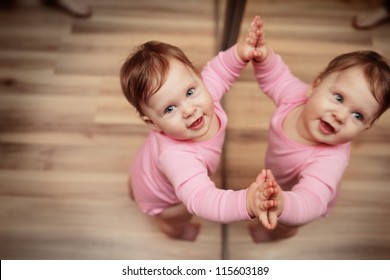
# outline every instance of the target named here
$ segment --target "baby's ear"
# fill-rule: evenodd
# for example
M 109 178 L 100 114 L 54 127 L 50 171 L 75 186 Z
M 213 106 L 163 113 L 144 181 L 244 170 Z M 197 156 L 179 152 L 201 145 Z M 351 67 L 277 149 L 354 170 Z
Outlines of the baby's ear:
M 316 78 L 312 83 L 312 88 L 314 88 L 318 86 L 321 82 L 321 79 L 320 78 Z
M 153 129 L 157 131 L 157 132 L 161 132 L 161 131 L 158 127 L 149 117 L 145 116 L 141 116 L 141 119 L 149 126 Z
M 321 79 L 318 78 L 314 80 L 311 84 L 306 93 L 308 97 L 310 95 L 311 95 L 312 92 L 314 88 L 315 88 L 320 84 L 321 80 Z

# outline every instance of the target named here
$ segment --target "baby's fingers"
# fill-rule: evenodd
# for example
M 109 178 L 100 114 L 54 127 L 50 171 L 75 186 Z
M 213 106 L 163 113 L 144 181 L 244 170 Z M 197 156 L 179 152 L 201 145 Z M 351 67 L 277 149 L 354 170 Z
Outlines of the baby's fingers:
M 258 204 L 258 209 L 260 209 L 262 211 L 267 211 L 273 207 L 275 206 L 275 202 L 272 200 L 267 200 L 265 201 L 260 201 Z
M 256 178 L 256 183 L 260 185 L 263 184 L 266 179 L 266 170 L 264 169 L 263 168 Z
M 267 186 L 266 187 L 262 192 L 262 197 L 266 199 L 270 199 L 274 194 L 275 196 L 276 191 L 275 186 L 273 182 L 267 182 Z
M 262 212 L 258 217 L 258 218 L 260 222 L 265 228 L 270 229 L 271 229 L 271 224 L 269 222 L 267 212 Z
M 275 229 L 275 228 L 277 225 L 277 219 L 278 219 L 277 215 L 275 211 L 270 210 L 268 213 L 268 221 L 270 225 L 270 228 L 268 229 Z
M 275 178 L 271 170 L 269 168 L 268 170 L 267 168 L 266 173 L 267 180 L 271 181 L 275 181 Z

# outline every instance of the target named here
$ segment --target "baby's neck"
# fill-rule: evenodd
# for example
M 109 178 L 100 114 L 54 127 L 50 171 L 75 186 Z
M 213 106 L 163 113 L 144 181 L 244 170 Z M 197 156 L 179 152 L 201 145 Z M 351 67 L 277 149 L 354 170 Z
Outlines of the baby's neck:
M 311 146 L 320 145 L 321 143 L 311 141 L 304 137 L 303 132 L 304 127 L 302 123 L 301 122 L 301 116 L 305 104 L 301 104 L 289 112 L 285 119 L 284 120 L 282 126 L 283 131 L 287 138 L 300 144 Z

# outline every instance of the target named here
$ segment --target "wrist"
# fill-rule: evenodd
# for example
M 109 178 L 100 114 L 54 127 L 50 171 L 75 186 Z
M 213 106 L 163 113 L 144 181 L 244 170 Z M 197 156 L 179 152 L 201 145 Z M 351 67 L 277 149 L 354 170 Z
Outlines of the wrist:
M 252 60 L 256 63 L 262 64 L 267 63 L 270 59 L 272 55 L 273 51 L 268 45 L 266 45 L 262 48 L 261 53 L 262 54 L 258 57 L 256 57 Z
M 236 58 L 239 62 L 247 64 L 250 60 L 246 59 L 246 57 L 245 56 L 241 54 L 240 47 L 241 46 L 237 45 L 236 50 L 234 53 L 235 53 L 235 56 Z
M 255 212 L 256 205 L 255 204 L 255 194 L 257 187 L 257 185 L 256 184 L 252 184 L 247 188 L 246 195 L 246 206 L 247 212 L 250 218 L 252 219 L 256 217 Z
M 276 213 L 277 217 L 280 217 L 281 216 L 284 209 L 284 192 L 279 188 L 280 193 L 279 193 L 278 197 L 279 197 L 277 200 L 278 205 Z

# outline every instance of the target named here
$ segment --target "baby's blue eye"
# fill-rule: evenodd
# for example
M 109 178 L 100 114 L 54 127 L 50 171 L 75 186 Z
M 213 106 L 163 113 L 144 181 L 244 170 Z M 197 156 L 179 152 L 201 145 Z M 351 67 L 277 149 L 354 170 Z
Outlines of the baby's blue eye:
M 364 116 L 362 114 L 355 112 L 351 114 L 353 115 L 353 117 L 358 120 L 361 121 L 365 120 L 364 119 Z
M 339 94 L 335 94 L 334 96 L 337 102 L 338 101 L 340 103 L 344 102 L 343 101 L 343 96 Z
M 164 111 L 164 113 L 169 113 L 173 112 L 173 111 L 175 108 L 175 106 L 171 105 L 167 107 Z
M 187 97 L 191 96 L 195 93 L 195 89 L 192 88 L 188 90 L 186 94 Z

